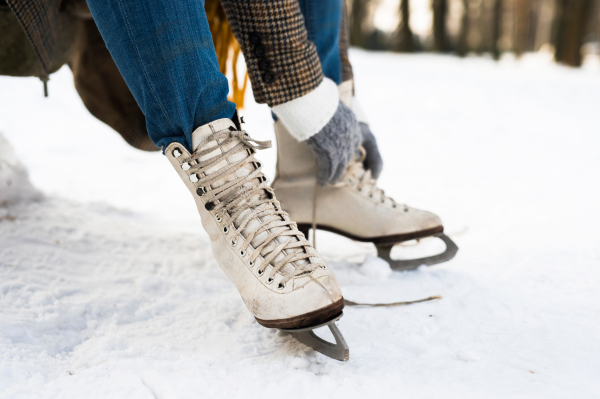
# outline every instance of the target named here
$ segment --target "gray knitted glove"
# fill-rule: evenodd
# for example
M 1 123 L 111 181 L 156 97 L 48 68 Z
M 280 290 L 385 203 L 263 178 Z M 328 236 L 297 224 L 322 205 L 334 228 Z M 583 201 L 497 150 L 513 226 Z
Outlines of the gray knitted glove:
M 381 173 L 383 166 L 383 160 L 378 149 L 376 138 L 370 130 L 369 126 L 365 123 L 359 121 L 359 125 L 362 133 L 362 144 L 361 144 L 366 151 L 366 157 L 363 163 L 366 170 L 371 170 L 371 174 L 376 180 Z
M 323 186 L 328 183 L 335 183 L 341 178 L 348 163 L 352 158 L 363 140 L 361 131 L 359 127 L 353 112 L 341 102 L 340 102 L 336 111 L 328 123 L 324 126 L 322 130 L 308 139 L 307 142 L 312 149 L 317 158 L 318 167 L 317 180 L 319 184 Z

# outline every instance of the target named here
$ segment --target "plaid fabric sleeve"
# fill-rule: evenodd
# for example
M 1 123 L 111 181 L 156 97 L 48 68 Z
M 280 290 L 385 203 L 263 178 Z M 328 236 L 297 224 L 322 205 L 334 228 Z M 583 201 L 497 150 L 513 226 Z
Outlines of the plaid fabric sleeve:
M 29 40 L 30 41 L 46 75 L 48 74 L 53 60 L 57 34 L 58 14 L 58 4 L 60 3 L 55 0 L 7 0 L 8 5 L 14 13 L 24 29 Z
M 342 12 L 340 34 L 340 55 L 342 75 L 342 82 L 348 81 L 353 79 L 353 74 L 352 67 L 349 60 L 348 54 L 348 50 L 350 46 L 349 33 L 349 18 L 347 0 L 342 0 Z
M 303 17 L 297 0 L 221 0 L 232 30 L 243 51 L 255 99 L 259 103 L 266 103 L 271 107 L 282 104 L 307 94 L 316 88 L 323 80 L 321 67 L 315 45 L 308 40 Z

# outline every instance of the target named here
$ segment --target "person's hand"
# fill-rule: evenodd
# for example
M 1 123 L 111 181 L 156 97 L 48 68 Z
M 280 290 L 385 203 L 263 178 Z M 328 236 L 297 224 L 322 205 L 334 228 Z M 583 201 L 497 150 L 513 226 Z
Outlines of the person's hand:
M 333 116 L 325 126 L 319 132 L 308 139 L 307 143 L 311 148 L 316 156 L 318 165 L 317 181 L 322 186 L 328 183 L 336 183 L 342 176 L 348 163 L 352 158 L 363 141 L 363 135 L 353 112 L 341 102 Z
M 377 142 L 375 137 L 366 123 L 358 122 L 362 133 L 362 146 L 366 151 L 366 157 L 363 162 L 363 164 L 366 170 L 370 170 L 373 177 L 377 179 L 381 173 L 383 166 L 383 160 L 378 149 Z

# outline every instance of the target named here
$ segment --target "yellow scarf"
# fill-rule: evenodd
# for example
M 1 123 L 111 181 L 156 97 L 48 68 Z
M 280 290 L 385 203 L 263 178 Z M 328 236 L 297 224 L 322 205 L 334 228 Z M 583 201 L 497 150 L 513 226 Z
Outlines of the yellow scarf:
M 223 8 L 218 0 L 206 0 L 205 4 L 205 8 L 213 41 L 217 56 L 220 70 L 229 80 L 232 87 L 228 99 L 236 104 L 238 109 L 244 108 L 244 97 L 247 85 L 248 75 L 245 65 L 238 66 L 238 58 L 241 52 L 241 48 L 234 36 L 228 22 Z M 239 67 L 243 68 L 244 77 L 242 86 L 240 86 L 238 71 Z M 230 74 L 228 76 L 228 69 Z

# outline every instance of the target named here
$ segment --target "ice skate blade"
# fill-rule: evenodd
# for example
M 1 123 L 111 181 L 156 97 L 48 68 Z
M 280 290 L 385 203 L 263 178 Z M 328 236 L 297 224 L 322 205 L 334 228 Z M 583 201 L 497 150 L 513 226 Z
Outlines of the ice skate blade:
M 393 260 L 390 256 L 392 248 L 395 244 L 376 244 L 377 251 L 379 257 L 387 261 L 392 269 L 396 271 L 410 270 L 415 269 L 422 265 L 430 266 L 433 265 L 451 260 L 456 254 L 458 250 L 457 246 L 449 237 L 442 233 L 438 233 L 430 237 L 438 237 L 445 243 L 446 249 L 443 253 L 428 257 L 406 260 Z
M 295 329 L 280 329 L 290 334 L 291 334 L 293 338 L 305 345 L 312 348 L 316 351 L 336 360 L 343 361 L 349 361 L 349 348 L 345 340 L 335 322 L 343 316 L 343 313 L 331 320 L 325 323 L 311 327 Z M 324 326 L 328 327 L 333 335 L 336 342 L 335 344 L 324 340 L 316 335 L 313 330 Z

